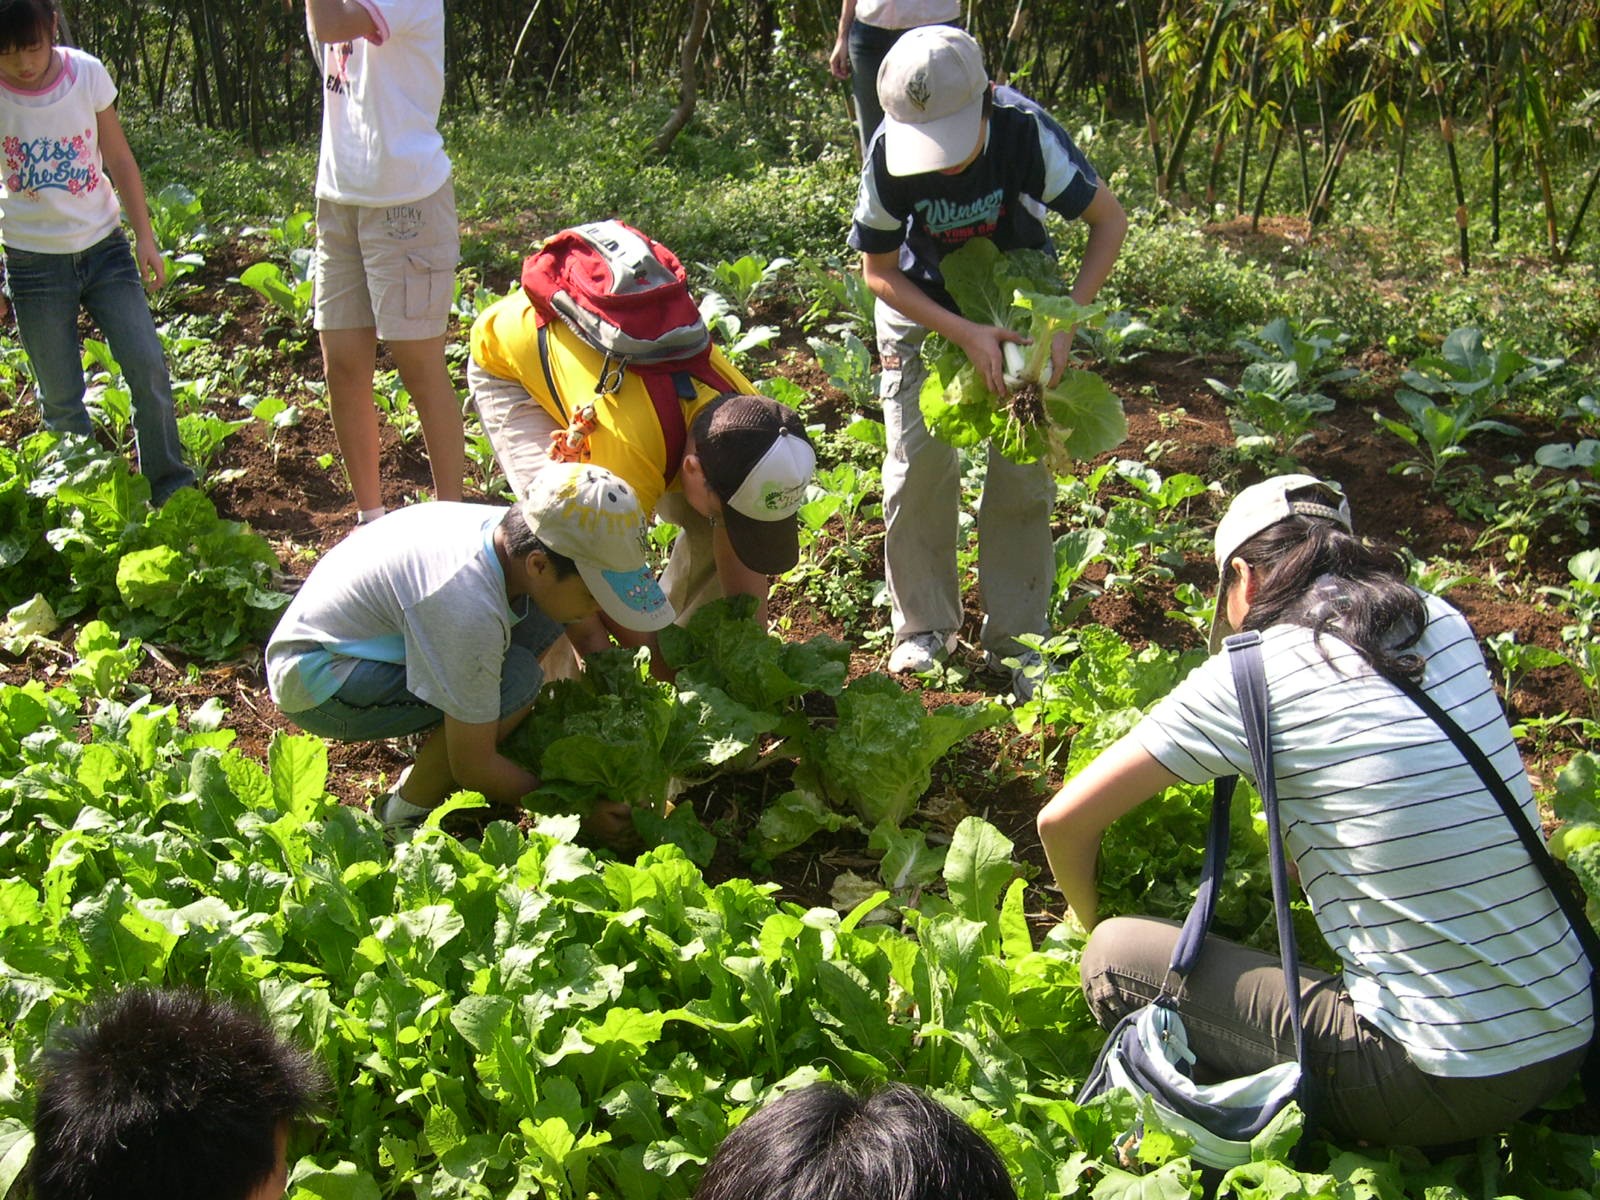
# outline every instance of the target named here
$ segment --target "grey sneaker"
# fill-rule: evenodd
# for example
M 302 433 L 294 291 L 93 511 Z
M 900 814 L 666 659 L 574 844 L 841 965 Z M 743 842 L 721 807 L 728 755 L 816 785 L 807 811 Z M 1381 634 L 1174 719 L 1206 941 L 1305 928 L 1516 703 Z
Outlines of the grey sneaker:
M 921 674 L 931 671 L 946 658 L 956 643 L 956 633 L 943 631 L 932 631 L 911 635 L 897 644 L 891 653 L 888 662 L 888 672 L 895 674 Z
M 1031 700 L 1039 683 L 1048 672 L 1039 651 L 1027 649 L 1012 655 L 999 655 L 991 651 L 985 654 L 985 673 L 998 680 L 1008 680 L 1014 697 L 1020 702 Z M 1011 659 L 1018 664 L 1014 668 L 1006 665 L 1005 659 Z

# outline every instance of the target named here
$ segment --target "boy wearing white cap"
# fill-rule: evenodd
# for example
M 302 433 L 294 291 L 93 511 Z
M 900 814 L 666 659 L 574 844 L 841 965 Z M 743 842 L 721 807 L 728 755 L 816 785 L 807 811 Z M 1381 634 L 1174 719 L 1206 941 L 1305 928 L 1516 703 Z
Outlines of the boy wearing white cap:
M 349 742 L 397 737 L 432 729 L 398 787 L 375 806 L 375 815 L 392 827 L 413 825 L 456 790 L 474 790 L 497 802 L 514 803 L 539 786 L 538 779 L 499 752 L 498 745 L 527 715 L 544 677 L 537 659 L 568 626 L 600 611 L 625 628 L 647 633 L 671 623 L 675 614 L 646 565 L 643 540 L 647 520 L 631 487 L 607 470 L 580 464 L 563 464 L 544 473 L 521 503 L 511 508 L 444 502 L 408 507 L 350 535 L 318 563 L 283 616 L 266 649 L 268 685 L 275 702 L 298 727 L 321 736 Z
M 956 452 L 926 431 L 917 400 L 926 375 L 919 350 L 930 329 L 961 347 L 995 395 L 1004 395 L 1002 345 L 1022 336 L 963 318 L 944 288 L 938 265 L 943 256 L 976 237 L 990 237 L 1001 250 L 1051 248 L 1043 218 L 1046 208 L 1089 225 L 1089 238 L 1070 293 L 1080 304 L 1092 301 L 1115 263 L 1128 224 L 1122 208 L 1060 125 L 1031 100 L 988 79 L 979 45 L 968 33 L 944 25 L 909 30 L 889 51 L 878 74 L 878 90 L 886 115 L 868 149 L 849 244 L 862 253 L 864 275 L 877 300 L 876 320 L 889 448 L 884 470 L 887 578 L 896 645 L 888 662 L 892 672 L 926 672 L 952 648 L 962 615 L 955 557 L 961 482 Z M 1050 524 L 1055 485 L 1046 464 L 1013 464 L 991 447 L 979 518 L 979 568 L 985 617 L 981 638 L 991 669 L 1013 655 L 1024 660 L 1012 681 L 1019 699 L 1032 694 L 1036 656 L 1018 653 L 1017 634 L 1045 633 L 1054 566 Z M 1067 365 L 1071 336 L 1064 333 L 1053 344 L 1054 383 Z

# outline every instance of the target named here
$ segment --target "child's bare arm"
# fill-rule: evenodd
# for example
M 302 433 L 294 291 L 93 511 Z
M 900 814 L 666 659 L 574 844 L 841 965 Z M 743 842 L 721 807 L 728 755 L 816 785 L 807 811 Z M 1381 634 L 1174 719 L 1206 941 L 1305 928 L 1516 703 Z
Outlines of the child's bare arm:
M 1079 217 L 1089 228 L 1088 239 L 1078 272 L 1071 289 L 1071 297 L 1080 304 L 1088 304 L 1093 301 L 1115 264 L 1128 229 L 1128 221 L 1125 212 L 1114 194 L 1102 183 L 1098 187 L 1090 203 Z
M 1007 328 L 979 323 L 946 309 L 907 277 L 900 267 L 898 251 L 862 254 L 863 274 L 872 293 L 911 320 L 945 337 L 963 350 L 990 391 L 997 396 L 1006 396 L 1002 350 L 1004 342 L 1028 343 L 1028 338 Z
M 153 232 L 142 177 L 114 107 L 109 105 L 97 115 L 97 130 L 103 164 L 111 179 L 135 234 L 135 255 L 147 286 L 159 289 L 165 282 L 165 266 Z
M 377 40 L 380 28 L 369 9 L 357 0 L 306 0 L 311 27 L 317 40 L 324 43 L 336 43 L 353 41 L 358 39 Z

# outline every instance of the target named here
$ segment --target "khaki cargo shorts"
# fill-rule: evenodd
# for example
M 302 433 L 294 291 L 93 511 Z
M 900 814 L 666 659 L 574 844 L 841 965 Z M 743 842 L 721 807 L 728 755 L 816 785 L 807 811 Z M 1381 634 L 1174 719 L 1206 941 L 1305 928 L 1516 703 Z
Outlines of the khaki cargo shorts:
M 424 340 L 444 335 L 451 308 L 456 266 L 459 259 L 459 235 L 452 183 L 447 181 L 437 192 L 418 201 L 390 206 L 360 206 L 319 199 L 316 206 L 317 240 L 314 270 L 314 326 L 318 331 L 375 328 L 379 338 L 388 341 Z

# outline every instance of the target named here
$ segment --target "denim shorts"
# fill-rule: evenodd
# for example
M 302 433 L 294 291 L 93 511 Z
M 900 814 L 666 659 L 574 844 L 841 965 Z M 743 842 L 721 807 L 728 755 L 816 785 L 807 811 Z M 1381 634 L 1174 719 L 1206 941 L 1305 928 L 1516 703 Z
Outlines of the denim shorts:
M 445 713 L 407 690 L 405 665 L 365 660 L 358 663 L 335 695 L 314 708 L 285 715 L 302 730 L 331 740 L 357 742 L 400 737 L 433 729 L 443 723 Z M 499 717 L 502 721 L 532 704 L 545 678 L 539 659 L 562 633 L 563 628 L 534 610 L 514 627 L 501 672 Z

